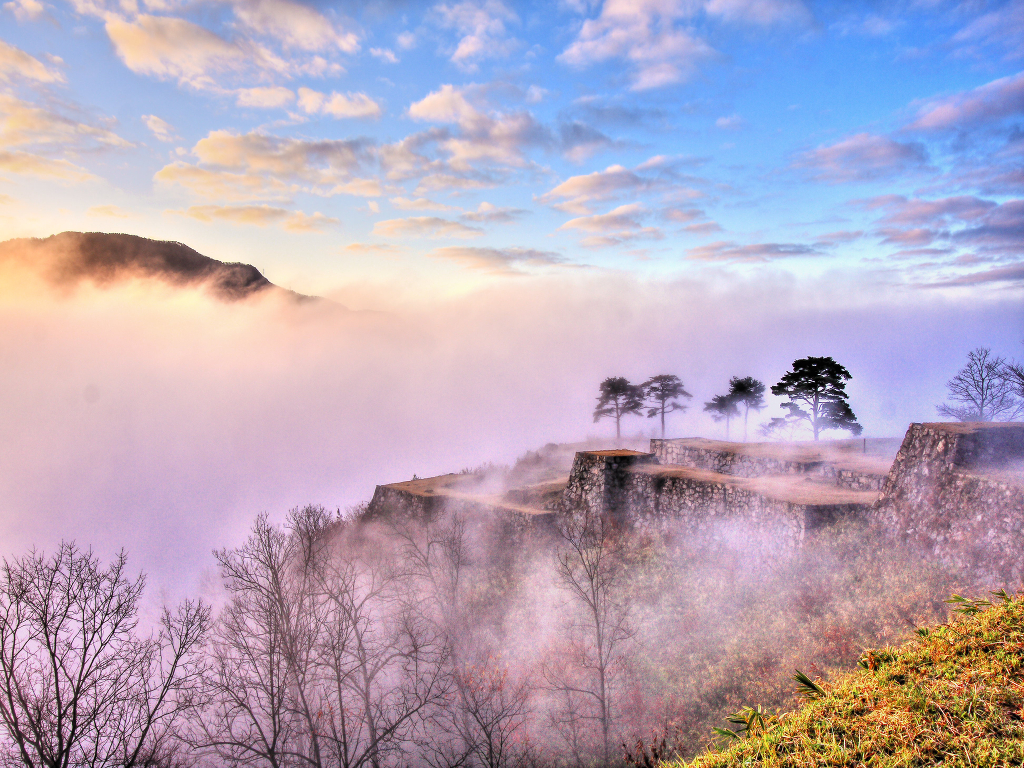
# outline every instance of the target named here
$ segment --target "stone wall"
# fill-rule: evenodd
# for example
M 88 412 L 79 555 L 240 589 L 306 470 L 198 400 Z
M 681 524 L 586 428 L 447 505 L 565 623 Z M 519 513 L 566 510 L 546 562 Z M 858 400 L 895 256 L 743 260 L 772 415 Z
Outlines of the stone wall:
M 633 467 L 656 462 L 652 454 L 628 450 L 610 450 L 606 451 L 582 451 L 577 453 L 559 507 L 559 513 L 567 514 L 610 515 L 617 521 L 625 514 L 626 486 L 629 470 Z
M 1024 424 L 916 424 L 911 424 L 887 478 L 875 513 L 899 540 L 941 560 L 1001 586 L 1019 587 L 1024 579 L 1024 474 L 1013 465 L 1024 460 Z
M 887 465 L 885 469 L 861 466 L 865 461 L 858 462 L 859 455 L 853 451 L 831 455 L 824 453 L 825 448 L 803 447 L 793 449 L 789 457 L 770 454 L 779 452 L 780 448 L 775 444 L 733 444 L 696 438 L 689 439 L 651 440 L 651 450 L 660 464 L 694 467 L 728 475 L 751 478 L 769 475 L 789 475 L 800 474 L 820 477 L 822 481 L 841 488 L 880 491 L 885 481 Z M 878 464 L 878 459 L 867 464 Z

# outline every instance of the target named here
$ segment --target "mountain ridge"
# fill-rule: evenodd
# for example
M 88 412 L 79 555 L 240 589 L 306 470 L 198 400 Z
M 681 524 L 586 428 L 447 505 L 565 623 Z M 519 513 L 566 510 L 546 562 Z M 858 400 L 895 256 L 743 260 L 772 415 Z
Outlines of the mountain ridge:
M 271 293 L 290 296 L 295 301 L 324 301 L 320 297 L 304 295 L 276 285 L 270 281 L 253 265 L 240 262 L 223 262 L 202 254 L 181 242 L 158 240 L 122 233 L 84 232 L 67 231 L 44 238 L 17 238 L 0 242 L 0 264 L 5 260 L 21 260 L 41 268 L 44 277 L 55 286 L 70 287 L 88 279 L 103 286 L 136 277 L 155 279 L 180 287 L 206 285 L 215 296 L 224 301 L 241 301 L 256 295 Z

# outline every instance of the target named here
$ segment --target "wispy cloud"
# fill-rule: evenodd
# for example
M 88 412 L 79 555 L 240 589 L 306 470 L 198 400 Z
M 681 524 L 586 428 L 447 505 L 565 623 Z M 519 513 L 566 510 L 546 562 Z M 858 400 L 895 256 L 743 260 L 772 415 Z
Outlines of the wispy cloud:
M 473 269 L 495 274 L 513 275 L 522 273 L 521 267 L 542 267 L 565 264 L 564 258 L 558 253 L 533 249 L 512 247 L 508 248 L 499 248 L 456 246 L 450 246 L 432 250 L 428 255 L 435 258 L 454 261 Z
M 327 95 L 306 87 L 300 87 L 298 91 L 298 106 L 308 114 L 324 114 L 339 118 L 379 118 L 383 111 L 379 104 L 364 93 L 350 93 L 343 94 L 335 92 Z
M 519 19 L 516 13 L 500 0 L 466 0 L 456 3 L 442 3 L 434 7 L 434 11 L 442 27 L 456 30 L 461 37 L 449 60 L 467 71 L 475 71 L 478 62 L 484 59 L 505 57 L 518 47 L 518 41 L 508 36 L 506 24 L 518 24 Z
M 165 142 L 172 142 L 176 140 L 177 136 L 173 127 L 163 119 L 155 115 L 143 115 L 142 119 L 145 125 L 158 140 Z
M 481 229 L 437 217 L 410 217 L 408 218 L 378 221 L 373 228 L 373 235 L 387 237 L 429 238 L 433 239 L 442 238 L 464 239 L 478 237 L 484 234 Z
M 664 236 L 662 231 L 656 227 L 645 226 L 641 221 L 648 213 L 640 204 L 626 204 L 618 207 L 607 213 L 574 218 L 564 223 L 559 229 L 567 231 L 575 230 L 587 234 L 581 241 L 582 245 L 589 247 L 604 247 L 631 242 L 642 239 L 660 239 Z
M 64 74 L 57 68 L 48 66 L 24 51 L 0 39 L 0 82 L 8 82 L 19 79 L 41 83 L 62 83 L 66 81 Z
M 928 155 L 924 145 L 916 142 L 901 142 L 885 136 L 866 133 L 860 133 L 830 145 L 825 145 L 803 153 L 796 158 L 794 166 L 808 171 L 816 178 L 834 183 L 873 180 L 897 175 L 922 168 L 928 163 Z
M 686 257 L 692 260 L 718 262 L 769 262 L 784 258 L 818 256 L 823 254 L 813 246 L 797 243 L 759 243 L 744 245 L 739 245 L 734 242 L 719 241 L 710 244 L 689 249 Z
M 315 232 L 337 224 L 338 220 L 317 212 L 310 215 L 304 213 L 266 205 L 247 205 L 228 206 L 208 205 L 206 206 L 193 206 L 184 211 L 173 211 L 204 222 L 225 221 L 233 224 L 265 227 L 272 224 L 280 224 L 286 231 L 297 232 Z
M 908 130 L 928 131 L 941 130 L 963 130 L 1003 120 L 1009 117 L 1024 115 L 1024 71 L 1015 75 L 998 79 L 980 87 L 928 102 L 921 107 L 916 118 L 907 126 Z

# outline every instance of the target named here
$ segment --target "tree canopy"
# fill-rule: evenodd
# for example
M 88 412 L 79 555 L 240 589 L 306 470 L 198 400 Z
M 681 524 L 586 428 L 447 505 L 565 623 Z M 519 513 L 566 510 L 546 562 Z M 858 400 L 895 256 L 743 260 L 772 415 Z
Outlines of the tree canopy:
M 614 418 L 616 426 L 616 439 L 621 438 L 621 418 L 628 414 L 639 414 L 644 406 L 644 391 L 642 386 L 631 384 L 625 377 L 610 377 L 601 382 L 597 405 L 594 412 L 594 423 L 605 417 Z
M 704 411 L 712 414 L 712 418 L 717 422 L 724 419 L 726 423 L 726 438 L 729 439 L 729 428 L 731 419 L 739 415 L 740 411 L 736 402 L 729 394 L 715 396 L 709 401 L 704 404 Z
M 669 374 L 663 374 L 652 377 L 642 384 L 643 395 L 649 406 L 647 416 L 653 418 L 660 415 L 662 437 L 665 437 L 665 414 L 675 411 L 683 411 L 687 410 L 687 405 L 679 402 L 679 397 L 692 398 L 691 394 L 685 390 L 683 382 L 677 376 Z
M 817 442 L 821 431 L 828 429 L 844 429 L 858 436 L 863 430 L 849 405 L 845 385 L 852 377 L 847 369 L 830 357 L 808 357 L 795 360 L 790 371 L 785 374 L 779 382 L 771 387 L 772 394 L 789 399 L 783 406 L 788 412 L 787 421 L 807 421 Z
M 728 395 L 736 405 L 744 407 L 744 441 L 747 441 L 747 433 L 748 419 L 750 410 L 760 411 L 766 407 L 764 396 L 766 388 L 764 383 L 752 377 L 748 376 L 743 378 L 735 377 L 730 378 L 730 389 Z

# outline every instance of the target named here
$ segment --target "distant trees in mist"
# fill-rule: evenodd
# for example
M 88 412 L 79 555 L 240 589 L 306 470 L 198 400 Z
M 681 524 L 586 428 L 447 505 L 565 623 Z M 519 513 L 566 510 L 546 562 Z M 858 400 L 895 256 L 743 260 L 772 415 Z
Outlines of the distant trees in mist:
M 783 406 L 788 412 L 786 417 L 772 420 L 777 424 L 807 422 L 812 430 L 814 441 L 818 440 L 822 430 L 841 429 L 858 436 L 863 430 L 850 406 L 845 388 L 846 382 L 852 378 L 848 370 L 830 357 L 808 357 L 794 361 L 792 367 L 771 390 L 773 395 L 788 398 Z
M 960 421 L 977 421 L 982 422 L 1012 420 L 1024 414 L 1024 366 L 993 354 L 989 348 L 979 347 L 968 353 L 967 363 L 947 382 L 950 402 L 939 405 L 937 409 L 941 415 Z

